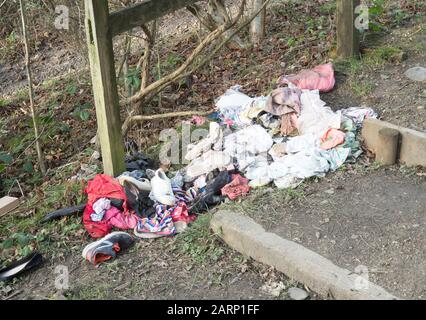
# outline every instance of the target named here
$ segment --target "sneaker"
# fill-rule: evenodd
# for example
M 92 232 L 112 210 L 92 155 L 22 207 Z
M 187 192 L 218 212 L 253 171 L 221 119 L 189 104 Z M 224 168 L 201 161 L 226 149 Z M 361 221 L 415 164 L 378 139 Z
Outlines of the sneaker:
M 158 169 L 155 174 L 151 181 L 151 186 L 152 188 L 150 196 L 153 200 L 157 201 L 162 204 L 170 206 L 174 205 L 176 200 L 173 192 L 170 179 L 167 176 L 162 169 Z
M 42 264 L 43 259 L 40 253 L 34 252 L 19 260 L 12 263 L 6 267 L 0 270 L 0 281 L 8 281 L 22 274 L 34 269 L 38 267 Z
M 133 242 L 133 238 L 128 234 L 124 232 L 112 232 L 101 239 L 90 244 L 86 246 L 83 250 L 82 254 L 83 258 L 89 261 L 95 265 L 115 257 L 118 252 L 126 249 L 130 247 Z

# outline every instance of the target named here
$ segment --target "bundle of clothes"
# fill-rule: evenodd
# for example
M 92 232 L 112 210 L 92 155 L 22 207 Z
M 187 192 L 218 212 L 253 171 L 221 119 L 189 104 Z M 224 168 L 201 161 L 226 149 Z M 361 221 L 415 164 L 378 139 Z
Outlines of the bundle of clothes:
M 329 171 L 334 171 L 348 161 L 355 161 L 362 152 L 356 135 L 365 118 L 378 116 L 372 109 L 353 107 L 334 112 L 320 98 L 320 92 L 327 92 L 333 89 L 335 83 L 333 65 L 326 64 L 296 75 L 284 76 L 278 80 L 278 87 L 267 96 L 251 97 L 243 93 L 240 86 L 234 86 L 216 100 L 216 121 L 209 122 L 209 136 L 189 146 L 185 157 L 189 164 L 169 177 L 164 170 L 153 168 L 153 161 L 132 161 L 127 172 L 115 178 L 100 174 L 88 183 L 86 190 L 88 200 L 83 216 L 84 225 L 92 237 L 102 239 L 84 249 L 83 256 L 93 262 L 103 261 L 108 254 L 96 252 L 93 248 L 103 247 L 102 243 L 106 242 L 110 258 L 119 246 L 108 239 L 111 229 L 132 230 L 135 236 L 142 238 L 154 238 L 173 235 L 185 229 L 188 224 L 195 220 L 197 215 L 222 202 L 227 198 L 234 200 L 248 194 L 252 188 L 257 188 L 273 183 L 279 188 L 295 188 L 306 178 L 314 176 L 322 177 Z M 199 118 L 198 123 L 204 123 L 205 119 Z M 126 237 L 119 233 L 118 238 Z M 131 242 L 128 238 L 125 243 Z

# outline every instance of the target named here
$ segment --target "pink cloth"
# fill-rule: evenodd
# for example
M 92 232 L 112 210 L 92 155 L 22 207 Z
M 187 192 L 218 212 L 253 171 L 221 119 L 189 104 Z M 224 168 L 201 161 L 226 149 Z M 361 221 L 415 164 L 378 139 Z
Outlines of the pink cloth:
M 321 92 L 327 92 L 331 91 L 334 87 L 335 83 L 334 71 L 332 63 L 327 63 L 329 64 L 320 65 L 316 67 L 311 70 L 302 70 L 299 74 L 295 75 L 283 76 L 279 78 L 278 83 L 283 84 L 287 84 L 291 83 L 295 85 L 301 89 L 306 89 L 313 90 L 317 89 Z
M 320 145 L 321 149 L 326 150 L 331 149 L 338 145 L 342 144 L 345 140 L 346 135 L 345 134 L 345 133 L 339 130 L 331 128 L 321 137 L 321 143 Z
M 192 121 L 196 126 L 200 126 L 204 124 L 206 120 L 204 117 L 195 115 L 192 117 Z
M 133 229 L 137 224 L 138 219 L 137 219 L 136 215 L 132 214 L 125 214 L 121 211 L 115 207 L 112 206 L 109 210 L 107 210 L 104 216 L 103 221 L 104 221 L 116 228 L 125 230 L 128 229 Z
M 189 215 L 188 209 L 186 204 L 184 203 L 186 202 L 181 201 L 174 209 L 172 213 L 172 218 L 173 222 L 182 221 L 188 224 L 196 220 L 196 215 Z
M 228 199 L 234 200 L 242 196 L 244 196 L 248 194 L 250 190 L 250 186 L 248 185 L 249 181 L 248 179 L 243 177 L 239 174 L 233 174 L 232 177 L 232 181 L 228 184 L 224 186 L 221 190 L 222 195 L 227 196 L 230 198 Z

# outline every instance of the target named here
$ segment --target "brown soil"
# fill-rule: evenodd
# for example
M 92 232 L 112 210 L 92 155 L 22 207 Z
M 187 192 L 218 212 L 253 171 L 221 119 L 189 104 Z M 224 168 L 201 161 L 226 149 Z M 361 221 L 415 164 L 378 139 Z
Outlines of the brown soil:
M 426 178 L 401 172 L 399 167 L 363 171 L 358 169 L 342 171 L 330 175 L 316 183 L 308 183 L 295 191 L 304 193 L 287 203 L 278 193 L 257 195 L 257 205 L 263 210 L 242 210 L 247 214 L 260 223 L 269 231 L 277 234 L 287 239 L 295 241 L 324 256 L 339 266 L 355 272 L 358 266 L 367 266 L 369 280 L 383 287 L 402 299 L 426 299 L 426 227 L 425 223 L 426 213 Z

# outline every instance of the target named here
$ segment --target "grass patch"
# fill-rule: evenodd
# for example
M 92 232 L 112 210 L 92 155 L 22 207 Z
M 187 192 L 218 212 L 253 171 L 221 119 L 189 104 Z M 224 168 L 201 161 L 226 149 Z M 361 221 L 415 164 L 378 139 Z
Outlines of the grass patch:
M 386 63 L 390 63 L 401 62 L 404 58 L 404 52 L 400 48 L 391 46 L 386 46 L 384 47 L 379 47 L 367 52 L 365 56 L 362 60 L 364 64 L 371 68 L 384 66 Z
M 190 256 L 196 263 L 213 262 L 217 262 L 223 255 L 227 249 L 226 247 L 222 246 L 218 240 L 218 236 L 212 233 L 209 226 L 212 215 L 213 214 L 210 213 L 198 216 L 197 220 L 184 232 L 176 236 L 176 243 L 175 241 L 176 250 L 181 253 Z
M 374 89 L 374 85 L 371 80 L 368 79 L 367 75 L 372 72 L 382 69 L 386 64 L 401 62 L 405 57 L 405 53 L 400 48 L 391 46 L 387 46 L 383 47 L 379 47 L 369 51 L 358 59 L 354 58 L 342 59 L 337 60 L 335 64 L 336 71 L 344 73 L 348 76 L 348 84 L 355 96 L 363 97 L 372 93 Z
M 59 208 L 82 203 L 84 199 L 82 187 L 79 183 L 69 183 L 65 182 L 60 184 L 50 184 L 45 186 L 45 190 L 43 194 L 36 195 L 19 207 L 19 211 L 12 214 L 7 215 L 2 218 L 0 226 L 0 248 L 2 260 L 6 263 L 24 256 L 36 248 L 51 255 L 53 253 L 50 249 L 54 248 L 59 249 L 69 249 L 71 245 L 68 240 L 75 237 L 81 238 L 84 231 L 80 216 L 69 217 L 43 224 L 39 224 L 39 221 L 49 212 Z
M 312 180 L 306 179 L 298 188 L 294 189 L 290 188 L 286 189 L 280 189 L 264 187 L 252 190 L 248 196 L 240 199 L 240 201 L 229 202 L 221 205 L 221 209 L 224 209 L 241 213 L 251 217 L 261 224 L 270 225 L 274 225 L 282 214 L 281 208 L 284 206 L 292 206 L 294 201 L 299 201 L 305 198 L 305 185 L 310 183 L 310 181 L 315 181 L 313 177 Z
M 103 283 L 99 283 L 101 284 L 95 284 L 87 286 L 81 288 L 77 291 L 68 293 L 66 297 L 70 300 L 107 300 L 110 295 L 111 288 L 109 284 Z

